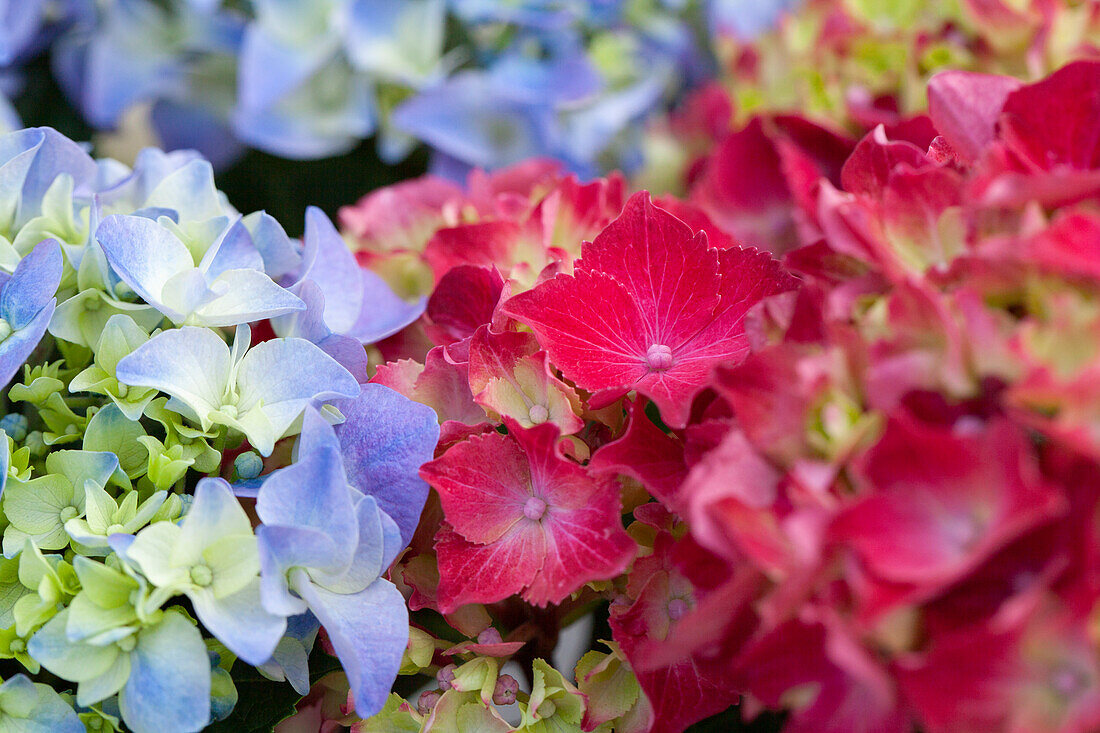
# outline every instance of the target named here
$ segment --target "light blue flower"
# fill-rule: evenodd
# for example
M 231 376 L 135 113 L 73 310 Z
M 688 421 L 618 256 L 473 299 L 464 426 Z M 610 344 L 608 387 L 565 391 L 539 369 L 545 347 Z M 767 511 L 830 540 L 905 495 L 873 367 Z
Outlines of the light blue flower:
M 363 344 L 373 343 L 400 331 L 419 317 L 425 308 L 425 298 L 409 303 L 397 296 L 381 277 L 357 264 L 354 256 L 327 216 L 318 207 L 307 208 L 301 271 L 289 289 L 301 296 L 304 291 L 309 290 L 314 307 L 321 306 L 321 324 L 316 323 L 316 315 L 299 314 L 274 320 L 273 325 L 277 333 L 284 336 L 300 336 L 317 343 L 329 337 L 324 331 L 352 338 Z M 309 282 L 316 283 L 317 289 L 307 288 Z M 324 298 L 325 292 L 336 297 Z
M 73 179 L 74 196 L 90 196 L 99 168 L 83 148 L 51 128 L 29 128 L 0 137 L 0 209 L 0 243 L 9 244 L 24 225 L 42 213 L 42 203 L 48 190 L 59 176 L 66 174 Z M 0 260 L 0 265 L 9 270 L 15 265 L 8 250 Z
M 555 122 L 552 110 L 544 105 L 533 105 L 501 91 L 493 80 L 480 71 L 466 71 L 458 74 L 438 85 L 424 90 L 399 106 L 393 113 L 393 123 L 398 129 L 427 143 L 435 149 L 472 166 L 492 169 L 505 166 L 547 152 L 552 146 Z
M 364 384 L 359 398 L 338 403 L 346 421 L 334 428 L 339 440 L 343 465 L 350 485 L 359 492 L 376 500 L 383 511 L 395 521 L 400 531 L 403 545 L 411 541 L 428 494 L 428 486 L 418 475 L 420 465 L 432 459 L 439 436 L 439 426 L 434 411 L 382 385 Z
M 77 704 L 88 707 L 117 693 L 123 721 L 136 733 L 192 733 L 205 727 L 210 719 L 211 670 L 206 648 L 199 630 L 179 612 L 168 610 L 154 623 L 113 642 L 102 645 L 70 640 L 65 633 L 70 610 L 66 608 L 33 636 L 28 644 L 29 653 L 48 670 L 62 678 L 77 683 Z
M 173 219 L 177 224 L 192 221 L 205 221 L 221 216 L 229 216 L 236 213 L 216 187 L 213 168 L 210 162 L 192 150 L 167 152 L 147 147 L 138 154 L 133 169 L 123 173 L 98 193 L 97 201 L 104 215 L 140 212 L 150 218 L 162 215 Z
M 445 70 L 447 65 L 441 65 L 446 17 L 444 0 L 352 0 L 347 12 L 347 28 L 345 36 L 345 48 L 352 65 L 359 70 L 389 81 L 404 84 L 413 88 L 421 86 Z
M 325 300 L 321 287 L 312 280 L 304 280 L 296 289 L 298 297 L 307 305 L 305 310 L 272 321 L 276 333 L 284 337 L 302 338 L 314 344 L 349 371 L 359 383 L 366 383 L 368 379 L 368 358 L 365 350 L 359 340 L 333 332 L 324 321 Z
M 263 260 L 252 241 L 249 231 L 240 220 L 227 227 L 196 264 L 194 254 L 180 238 L 161 223 L 139 216 L 112 215 L 103 220 L 97 231 L 97 238 L 112 268 L 127 285 L 176 324 L 215 326 L 226 326 L 278 316 L 306 308 L 300 299 L 273 282 L 262 270 Z
M 73 709 L 49 685 L 33 682 L 23 674 L 18 674 L 0 684 L 0 731 L 16 733 L 84 733 L 85 728 Z
M 250 329 L 244 324 L 238 326 L 233 350 L 212 330 L 194 327 L 169 330 L 154 337 L 116 364 L 116 376 L 121 382 L 135 386 L 155 387 L 171 395 L 170 408 L 200 422 L 204 430 L 215 424 L 225 425 L 244 433 L 254 448 L 265 456 L 270 454 L 276 441 L 287 432 L 309 404 L 359 395 L 360 385 L 349 372 L 319 348 L 304 339 L 288 338 L 266 341 L 249 349 Z
M 707 7 L 712 34 L 729 34 L 744 38 L 750 38 L 764 31 L 775 24 L 781 14 L 797 5 L 800 0 L 709 0 Z
M 390 582 L 379 577 L 404 546 L 398 526 L 378 506 L 376 501 L 350 487 L 341 461 L 339 443 L 331 427 L 315 410 L 306 411 L 297 462 L 270 474 L 259 491 L 255 510 L 263 523 L 257 530 L 262 572 L 262 599 L 267 610 L 286 615 L 303 613 L 308 609 L 324 626 L 348 677 L 358 714 L 368 716 L 382 708 L 397 673 L 408 636 L 408 616 L 402 595 Z
M 108 128 L 116 126 L 123 113 L 137 102 L 161 100 L 180 103 L 207 111 L 212 120 L 225 119 L 231 99 L 234 58 L 241 41 L 242 19 L 213 3 L 177 2 L 163 4 L 146 0 L 120 0 L 99 4 L 93 23 L 76 28 L 55 46 L 54 69 L 65 91 L 94 126 Z M 226 84 L 227 88 L 219 91 L 217 84 Z
M 192 505 L 180 523 L 159 522 L 142 529 L 125 549 L 124 559 L 136 566 L 155 588 L 145 604 L 154 609 L 174 595 L 183 594 L 189 598 L 201 623 L 231 651 L 249 664 L 261 664 L 269 660 L 286 628 L 285 614 L 269 613 L 260 602 L 260 589 L 258 547 L 248 518 L 224 479 L 206 478 L 197 484 Z
M 270 660 L 262 665 L 257 666 L 257 670 L 266 677 L 275 681 L 288 681 L 296 692 L 302 695 L 308 694 L 310 687 L 308 660 L 321 624 L 312 613 L 307 612 L 287 618 L 287 632 L 277 646 Z
M 0 383 L 6 385 L 21 367 L 42 338 L 53 314 L 56 301 L 54 296 L 60 283 L 63 267 L 63 259 L 59 245 L 53 239 L 38 244 L 32 252 L 23 259 L 0 289 Z

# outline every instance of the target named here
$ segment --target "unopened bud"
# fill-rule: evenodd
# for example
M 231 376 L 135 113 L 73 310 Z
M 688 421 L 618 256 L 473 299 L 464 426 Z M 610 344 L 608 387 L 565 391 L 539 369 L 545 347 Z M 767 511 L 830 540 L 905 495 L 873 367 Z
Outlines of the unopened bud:
M 455 664 L 449 664 L 438 670 L 436 677 L 441 689 L 445 691 L 452 688 L 452 683 L 455 678 L 455 671 L 457 668 Z
M 417 710 L 419 714 L 425 716 L 429 715 L 436 705 L 442 694 L 440 690 L 430 690 L 421 693 L 417 701 Z
M 238 455 L 233 462 L 238 476 L 242 479 L 247 480 L 256 478 L 261 472 L 263 468 L 263 460 L 255 451 L 248 451 Z
M 499 705 L 508 705 L 516 702 L 519 686 L 517 680 L 510 675 L 505 674 L 498 677 L 492 698 L 493 703 Z
M 502 637 L 499 631 L 495 628 L 490 626 L 478 634 L 477 639 L 477 643 L 481 645 L 489 645 L 502 643 Z
M 28 421 L 24 415 L 17 413 L 7 413 L 0 421 L 0 429 L 3 429 L 11 438 L 17 442 L 21 442 L 27 437 Z

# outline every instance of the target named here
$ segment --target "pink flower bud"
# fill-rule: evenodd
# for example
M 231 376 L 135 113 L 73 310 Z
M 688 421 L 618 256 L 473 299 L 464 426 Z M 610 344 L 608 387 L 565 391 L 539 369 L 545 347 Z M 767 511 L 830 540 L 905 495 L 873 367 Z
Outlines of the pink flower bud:
M 498 677 L 492 698 L 493 702 L 498 705 L 508 705 L 514 703 L 516 700 L 519 687 L 517 680 L 510 675 L 505 674 Z
M 477 637 L 477 643 L 483 645 L 500 644 L 503 640 L 501 634 L 496 628 L 490 626 L 479 633 Z
M 441 689 L 445 691 L 451 689 L 455 676 L 456 664 L 449 664 L 438 670 L 436 677 Z
M 419 697 L 417 703 L 417 711 L 424 716 L 429 715 L 436 705 L 442 694 L 441 690 L 429 690 L 422 693 Z

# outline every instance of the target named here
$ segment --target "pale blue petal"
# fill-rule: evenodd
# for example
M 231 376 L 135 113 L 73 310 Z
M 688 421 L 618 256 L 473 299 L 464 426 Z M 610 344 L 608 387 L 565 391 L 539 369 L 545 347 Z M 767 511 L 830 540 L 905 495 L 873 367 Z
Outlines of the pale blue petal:
M 2 497 L 5 488 L 10 468 L 10 462 L 11 458 L 7 433 L 2 429 L 0 429 L 0 497 Z
M 334 594 L 306 581 L 297 583 L 295 589 L 306 601 L 325 629 L 348 678 L 358 715 L 365 717 L 375 714 L 382 708 L 397 674 L 408 639 L 408 615 L 403 596 L 394 585 L 385 580 L 378 580 L 362 592 L 350 595 Z
M 397 524 L 387 513 L 381 512 L 381 518 L 383 534 L 383 547 L 382 568 L 389 568 L 400 553 L 404 550 L 408 543 L 403 540 L 400 527 Z
M 226 228 L 215 242 L 207 251 L 199 265 L 207 277 L 212 280 L 228 270 L 244 269 L 263 270 L 264 262 L 253 242 L 251 234 L 239 217 Z
M 360 275 L 361 269 L 343 239 L 323 211 L 311 205 L 306 213 L 303 260 L 305 268 L 302 277 L 311 279 L 319 286 L 322 292 L 334 295 L 325 299 L 324 319 L 329 328 L 336 333 L 347 334 L 359 319 L 363 301 L 363 282 Z
M 22 259 L 0 294 L 0 316 L 15 330 L 22 329 L 34 319 L 42 309 L 53 300 L 62 276 L 63 260 L 59 244 L 51 239 L 38 243 L 29 254 Z
M 294 568 L 312 569 L 327 569 L 334 573 L 346 566 L 347 554 L 338 552 L 332 537 L 321 531 L 300 528 L 262 525 L 255 529 L 259 544 L 261 575 L 261 599 L 265 608 L 272 613 L 287 615 L 302 613 L 306 607 L 304 602 L 289 592 L 287 573 Z M 343 555 L 342 562 L 333 563 L 334 559 L 340 560 Z
M 272 325 L 278 336 L 302 338 L 313 343 L 347 369 L 361 385 L 369 380 L 367 372 L 369 363 L 365 349 L 358 339 L 333 333 L 323 320 L 324 298 L 318 285 L 308 278 L 300 283 L 296 289 L 298 296 L 306 306 L 305 310 L 272 320 Z
M 20 330 L 16 331 L 0 344 L 0 385 L 6 385 L 19 370 L 41 340 L 51 320 L 54 310 L 54 304 L 49 302 L 46 307 L 42 308 L 34 319 Z
M 346 334 L 357 339 L 364 344 L 374 343 L 399 332 L 419 318 L 426 306 L 427 298 L 421 298 L 413 302 L 406 301 L 398 296 L 382 278 L 375 273 L 361 268 L 362 289 L 363 297 L 361 311 L 354 325 Z
M 239 61 L 239 100 L 241 108 L 259 110 L 268 108 L 298 87 L 329 61 L 338 49 L 335 37 L 313 39 L 308 43 L 291 46 L 286 44 L 258 24 L 252 24 L 245 33 Z
M 191 267 L 180 272 L 165 282 L 159 298 L 154 303 L 157 309 L 176 324 L 181 325 L 186 322 L 192 325 L 208 325 L 195 318 L 195 311 L 204 304 L 217 297 L 207 280 L 197 268 Z
M 194 259 L 185 244 L 174 234 L 154 221 L 143 217 L 113 215 L 105 218 L 99 226 L 96 236 L 112 268 L 122 280 L 148 303 L 155 306 L 161 304 L 164 289 L 169 280 L 178 274 L 194 268 Z
M 354 508 L 358 526 L 356 534 L 358 541 L 351 562 L 337 575 L 317 571 L 309 574 L 317 585 L 335 593 L 347 594 L 360 592 L 376 580 L 384 569 L 383 564 L 385 538 L 382 520 L 383 514 L 372 497 L 363 496 Z
M 281 434 L 299 415 L 310 401 L 324 401 L 359 395 L 360 385 L 347 370 L 316 346 L 302 339 L 275 339 L 258 344 L 249 350 L 240 363 L 237 374 L 237 382 L 240 392 L 240 410 L 247 410 L 259 404 Z
M 403 546 L 411 540 L 428 494 L 428 486 L 417 474 L 422 463 L 432 459 L 439 434 L 439 427 L 433 410 L 381 385 L 365 384 L 358 399 L 340 403 L 339 408 L 347 420 L 335 429 L 341 444 L 345 470 L 351 485 L 366 495 L 374 497 L 382 510 L 392 518 L 400 529 Z
M 298 694 L 306 696 L 310 687 L 309 678 L 308 657 L 314 643 L 319 626 L 315 616 L 307 612 L 289 618 L 287 631 L 269 661 L 257 668 L 260 672 L 277 680 L 286 679 Z
M 20 227 L 31 219 L 40 215 L 42 199 L 49 187 L 60 174 L 67 173 L 74 178 L 74 191 L 78 196 L 87 194 L 97 172 L 95 162 L 81 146 L 51 128 L 41 127 L 18 132 L 5 137 L 12 138 L 9 146 L 0 147 L 0 159 L 9 160 L 8 151 L 25 150 L 34 151 L 31 157 L 9 162 L 16 163 L 10 177 L 6 170 L 0 175 L 5 191 L 21 191 L 16 218 L 16 228 Z
M 443 47 L 446 13 L 446 4 L 441 0 L 352 0 L 348 13 L 348 29 L 345 42 L 348 55 L 355 67 L 384 78 L 413 86 L 418 85 L 437 67 Z
M 345 562 L 350 557 L 355 545 L 356 520 L 351 496 L 342 464 L 338 442 L 330 427 L 314 408 L 308 408 L 304 414 L 302 443 L 298 448 L 298 462 L 275 471 L 268 476 L 258 495 L 256 512 L 264 524 L 306 528 L 329 533 L 339 544 L 347 547 Z
M 182 523 L 178 545 L 201 553 L 205 547 L 220 539 L 236 535 L 251 534 L 251 525 L 243 509 L 233 494 L 228 483 L 222 478 L 207 477 L 200 480 L 196 486 L 193 501 Z
M 19 733 L 84 733 L 85 727 L 71 706 L 46 684 L 34 683 L 24 674 L 18 674 L 4 681 L 0 688 L 0 697 L 33 700 L 32 706 L 26 717 L 18 720 L 10 718 L 5 721 L 11 731 Z
M 524 100 L 517 100 L 502 93 L 497 84 L 478 71 L 467 71 L 455 75 L 443 83 L 422 91 L 401 104 L 392 112 L 392 123 L 399 130 L 412 135 L 462 162 L 485 168 L 497 168 L 542 154 L 553 147 L 554 111 L 549 105 L 535 105 Z
M 243 221 L 251 233 L 253 242 L 262 257 L 264 273 L 276 281 L 301 267 L 301 254 L 294 241 L 290 239 L 281 225 L 276 219 L 262 211 L 252 213 L 245 217 Z
M 203 221 L 232 212 L 227 207 L 215 184 L 213 168 L 209 162 L 199 157 L 194 157 L 161 180 L 149 195 L 143 206 L 168 208 L 178 212 L 180 221 Z
M 154 387 L 187 404 L 201 416 L 220 407 L 230 374 L 230 349 L 216 333 L 206 328 L 185 327 L 162 332 L 119 361 L 116 367 L 116 377 L 123 383 L 134 386 Z
M 205 628 L 235 654 L 247 663 L 253 665 L 261 664 L 271 657 L 286 628 L 285 615 L 276 615 L 268 612 L 261 602 L 260 581 L 258 577 L 237 592 L 223 598 L 215 598 L 213 592 L 207 589 L 188 593 L 197 615 Z
M 261 271 L 250 269 L 237 269 L 224 272 L 208 286 L 214 295 L 194 309 L 194 316 L 199 322 L 212 327 L 225 327 L 278 316 L 305 309 L 305 304 L 297 297 L 274 282 Z
M 198 629 L 178 613 L 168 612 L 158 625 L 140 634 L 136 648 L 131 654 L 131 675 L 118 698 L 123 720 L 136 733 L 190 733 L 204 729 L 210 719 L 211 670 L 206 648 Z

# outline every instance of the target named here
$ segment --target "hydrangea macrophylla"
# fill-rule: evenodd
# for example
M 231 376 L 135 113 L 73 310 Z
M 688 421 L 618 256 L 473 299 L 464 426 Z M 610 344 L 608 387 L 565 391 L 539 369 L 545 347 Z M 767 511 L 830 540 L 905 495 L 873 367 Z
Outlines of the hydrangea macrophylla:
M 583 427 L 583 422 L 576 414 L 580 409 L 580 402 L 574 390 L 554 376 L 545 353 L 540 351 L 534 338 L 529 334 L 510 332 L 495 334 L 485 325 L 473 334 L 470 349 L 469 382 L 476 402 L 486 409 L 508 417 L 524 428 L 547 422 L 557 425 L 562 434 L 575 433 Z
M 863 473 L 876 487 L 875 493 L 845 509 L 834 521 L 829 532 L 857 552 L 872 578 L 868 582 L 870 592 L 877 581 L 889 585 L 888 594 L 896 603 L 904 598 L 908 587 L 914 595 L 933 594 L 971 573 L 986 558 L 1022 533 L 1061 514 L 1066 509 L 1063 496 L 1044 484 L 1024 449 L 1022 436 L 1007 423 L 995 423 L 974 435 L 956 436 L 896 421 L 887 427 L 885 435 L 867 455 Z
M 375 275 L 363 276 L 330 224 L 321 265 L 315 222 L 304 250 L 263 212 L 240 217 L 215 187 L 211 165 L 192 153 L 143 152 L 132 170 L 112 161 L 94 161 L 80 147 L 51 130 L 31 130 L 0 138 L 0 217 L 4 228 L 0 248 L 0 360 L 6 381 L 23 369 L 21 378 L 4 390 L 9 412 L 1 418 L 4 560 L 0 567 L 0 656 L 24 667 L 34 680 L 49 672 L 58 691 L 74 682 L 79 718 L 68 698 L 25 694 L 14 676 L 0 691 L 0 727 L 58 730 L 80 720 L 136 731 L 195 731 L 235 714 L 237 666 L 251 665 L 304 691 L 308 687 L 309 655 L 319 624 L 313 616 L 288 622 L 286 609 L 267 610 L 261 593 L 260 552 L 250 519 L 225 479 L 248 479 L 256 486 L 296 461 L 308 463 L 314 448 L 306 446 L 297 457 L 274 449 L 277 440 L 298 430 L 305 410 L 316 420 L 347 420 L 340 443 L 320 453 L 344 455 L 363 526 L 363 558 L 341 575 L 326 565 L 311 582 L 294 584 L 322 619 L 350 672 L 370 679 L 361 709 L 368 713 L 397 671 L 408 630 L 402 595 L 378 575 L 411 537 L 428 489 L 416 471 L 431 455 L 439 430 L 431 411 L 381 386 L 370 385 L 363 405 L 367 356 L 362 343 L 417 316 L 422 305 L 403 303 Z M 320 282 L 339 298 L 344 285 L 324 272 L 350 266 L 356 318 L 367 313 L 355 339 L 333 332 L 326 321 Z M 370 595 L 389 608 L 385 647 L 344 618 Z M 305 338 L 276 338 L 251 346 L 251 320 L 270 335 L 270 320 L 294 312 Z M 369 310 L 393 302 L 401 307 L 395 325 L 388 309 Z M 306 301 L 279 283 L 298 283 Z M 245 440 L 268 458 L 241 451 Z
M 180 733 L 201 729 L 210 720 L 210 666 L 205 645 L 198 629 L 179 611 L 165 611 L 156 622 L 138 631 L 130 630 L 126 635 L 103 644 L 69 640 L 65 630 L 72 610 L 66 608 L 31 638 L 28 649 L 36 659 L 41 659 L 44 667 L 60 677 L 78 683 L 77 702 L 86 706 L 93 705 L 118 693 L 118 703 L 124 722 L 137 733 L 154 733 L 158 731 L 176 731 Z
M 162 332 L 121 360 L 116 367 L 116 375 L 122 383 L 140 387 L 154 387 L 171 395 L 177 406 L 200 422 L 204 429 L 214 424 L 226 425 L 244 433 L 256 449 L 265 455 L 270 455 L 276 440 L 282 437 L 311 402 L 359 395 L 359 384 L 347 370 L 313 344 L 303 339 L 278 339 L 261 343 L 249 349 L 250 328 L 243 324 L 238 326 L 232 349 L 213 331 L 189 326 Z M 287 363 L 296 365 L 295 371 L 287 373 Z
M 679 220 L 653 205 L 645 192 L 632 197 L 621 216 L 584 248 L 572 275 L 562 274 L 504 303 L 503 312 L 530 326 L 556 366 L 581 388 L 604 395 L 605 402 L 633 389 L 651 398 L 670 427 L 684 427 L 693 396 L 704 387 L 714 364 L 742 360 L 750 348 L 743 319 L 751 307 L 765 298 L 793 287 L 792 280 L 769 255 L 741 248 L 714 250 L 707 247 L 705 235 L 695 233 Z
M 16 267 L 14 272 L 0 286 L 0 380 L 6 386 L 42 338 L 53 314 L 56 301 L 54 296 L 61 281 L 63 262 L 60 247 L 55 241 L 47 240 L 37 245 Z
M 325 326 L 333 333 L 353 338 L 363 343 L 373 343 L 397 332 L 419 317 L 425 307 L 425 298 L 411 304 L 399 298 L 379 276 L 372 272 L 358 267 L 354 257 L 341 237 L 325 214 L 314 206 L 307 210 L 301 270 L 290 290 L 299 291 L 312 281 L 320 289 L 323 301 L 321 318 Z M 274 320 L 274 325 L 279 335 L 290 335 L 288 318 Z M 336 296 L 324 299 L 325 292 Z
M 262 664 L 270 658 L 286 627 L 285 614 L 275 615 L 265 610 L 260 603 L 259 552 L 249 519 L 224 480 L 208 478 L 200 481 L 195 490 L 194 499 L 181 523 L 160 522 L 149 525 L 125 542 L 115 542 L 114 548 L 123 560 L 136 566 L 155 588 L 145 602 L 148 608 L 157 608 L 169 597 L 179 594 L 188 596 L 202 624 L 233 652 L 250 664 Z
M 264 262 L 244 224 L 239 220 L 223 230 L 217 239 L 201 255 L 199 262 L 186 244 L 162 223 L 140 216 L 113 216 L 103 219 L 97 230 L 97 238 L 112 268 L 134 291 L 178 325 L 229 326 L 281 315 L 306 308 L 301 300 L 277 285 L 263 272 Z
M 342 154 L 377 132 L 380 157 L 391 162 L 404 158 L 421 139 L 439 150 L 440 168 L 448 164 L 501 166 L 534 155 L 552 155 L 587 173 L 638 164 L 643 119 L 676 91 L 710 69 L 711 61 L 691 29 L 707 24 L 709 9 L 664 2 L 634 10 L 617 3 L 581 3 L 529 10 L 491 4 L 450 3 L 443 0 L 334 0 L 319 5 L 259 0 L 245 7 L 183 0 L 162 6 L 89 4 L 79 0 L 59 0 L 49 14 L 65 32 L 52 37 L 53 69 L 66 95 L 96 129 L 115 129 L 138 116 L 168 148 L 197 149 L 221 166 L 238 159 L 245 144 L 291 159 L 316 159 Z M 12 42 L 28 39 L 35 22 L 12 23 Z M 28 14 L 17 17 L 25 22 L 42 14 L 42 1 L 27 0 Z
M 81 733 L 86 730 L 83 723 L 69 704 L 54 690 L 49 685 L 32 682 L 26 675 L 18 674 L 4 681 L 0 688 L 0 725 L 15 730 L 22 730 L 31 733 Z
M 340 453 L 340 444 L 332 428 L 316 411 L 308 410 L 298 444 L 299 461 L 268 476 L 258 492 L 256 510 L 263 524 L 258 530 L 263 576 L 262 594 L 264 607 L 283 615 L 296 615 L 309 610 L 322 622 L 349 678 L 356 708 L 361 715 L 372 715 L 382 707 L 400 663 L 407 636 L 408 619 L 403 597 L 389 581 L 379 578 L 403 546 L 399 527 L 379 506 L 375 499 L 349 486 Z
M 526 430 L 508 418 L 509 436 L 492 433 L 474 436 L 450 448 L 442 457 L 424 465 L 420 473 L 438 491 L 448 521 L 435 540 L 441 575 L 439 606 L 446 613 L 468 602 L 492 602 L 518 593 L 535 605 L 557 603 L 589 581 L 607 579 L 621 573 L 633 557 L 634 544 L 621 526 L 617 486 L 605 480 L 591 477 L 581 466 L 564 457 L 558 447 L 559 429 L 551 423 L 543 423 Z

